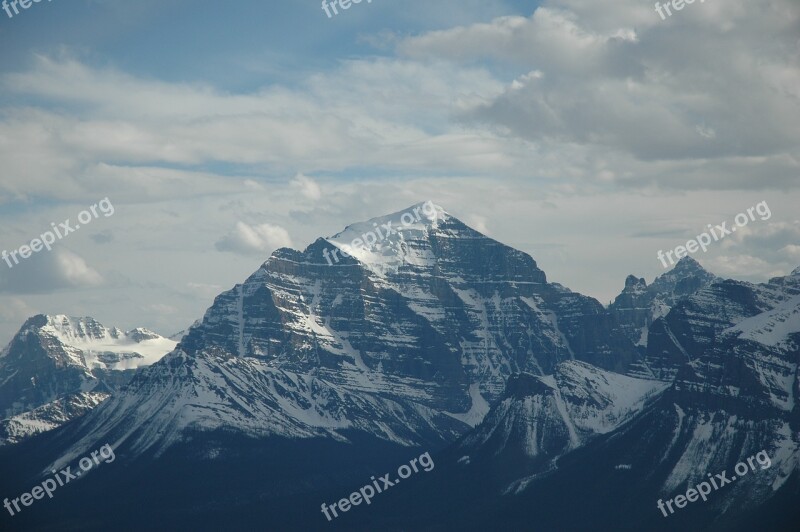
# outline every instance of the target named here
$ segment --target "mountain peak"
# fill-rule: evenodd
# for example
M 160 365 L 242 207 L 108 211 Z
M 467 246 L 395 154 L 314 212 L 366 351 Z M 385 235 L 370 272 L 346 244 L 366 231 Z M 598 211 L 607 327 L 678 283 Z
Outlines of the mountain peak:
M 352 256 L 362 263 L 376 270 L 390 269 L 404 263 L 412 263 L 420 265 L 431 264 L 434 259 L 429 253 L 417 248 L 413 243 L 429 239 L 432 233 L 449 229 L 469 231 L 479 234 L 448 214 L 443 208 L 430 201 L 426 201 L 411 206 L 404 210 L 349 225 L 341 232 L 324 240 L 337 247 L 345 257 Z
M 690 279 L 699 284 L 707 284 L 718 278 L 715 275 L 705 269 L 700 263 L 690 256 L 687 256 L 680 259 L 672 269 L 657 277 L 651 285 L 651 287 L 662 291 L 667 287 L 671 287 L 667 290 L 671 292 L 675 285 L 680 284 L 684 284 Z
M 638 278 L 633 275 L 628 275 L 625 281 L 624 291 L 642 291 L 647 288 L 647 284 L 644 278 Z
M 692 257 L 687 255 L 678 261 L 673 269 L 675 270 L 688 271 L 698 271 L 696 270 L 706 271 L 700 263 Z
M 127 332 L 117 327 L 107 327 L 91 317 L 78 317 L 61 314 L 38 314 L 27 319 L 12 341 L 25 337 L 30 334 L 43 338 L 48 346 L 58 345 L 70 362 L 89 369 L 99 366 L 114 370 L 129 369 L 151 364 L 176 347 L 177 342 L 163 337 L 152 331 L 140 327 Z M 9 343 L 9 348 L 3 351 L 5 356 L 12 350 Z
M 380 239 L 386 225 L 391 224 L 389 228 L 393 231 L 400 229 L 418 229 L 436 227 L 442 222 L 452 217 L 442 207 L 429 200 L 412 205 L 405 209 L 386 215 L 372 218 L 362 222 L 357 222 L 349 225 L 341 232 L 327 239 L 331 241 L 338 241 L 345 240 L 352 234 L 357 237 L 362 236 L 368 232 L 375 232 Z M 381 234 L 377 234 L 377 230 L 381 230 Z

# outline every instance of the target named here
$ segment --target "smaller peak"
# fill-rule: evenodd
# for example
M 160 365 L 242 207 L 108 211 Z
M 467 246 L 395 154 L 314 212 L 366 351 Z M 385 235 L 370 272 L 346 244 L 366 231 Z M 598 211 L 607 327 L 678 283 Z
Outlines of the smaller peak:
M 27 319 L 20 330 L 27 330 L 31 328 L 40 328 L 45 326 L 49 324 L 54 317 L 49 315 L 43 314 L 37 314 Z
M 126 335 L 138 343 L 143 341 L 148 340 L 160 338 L 159 334 L 142 327 L 131 330 Z
M 696 260 L 689 256 L 682 258 L 675 264 L 673 268 L 657 277 L 651 285 L 662 285 L 665 283 L 673 283 L 676 279 L 685 278 L 696 278 L 708 281 L 716 279 L 715 275 L 707 270 Z
M 699 270 L 706 271 L 698 261 L 691 257 L 687 255 L 679 260 L 676 264 L 674 268 L 676 270 Z
M 800 276 L 800 266 L 799 266 L 793 270 L 790 274 L 790 276 Z
M 45 315 L 49 323 L 65 323 L 63 322 L 72 323 L 82 322 L 86 323 L 95 322 L 97 321 L 91 316 L 72 316 L 64 314 L 54 314 L 52 315 Z
M 625 290 L 630 290 L 636 288 L 646 288 L 647 284 L 644 278 L 638 278 L 633 275 L 628 275 L 625 281 Z
M 53 315 L 46 315 L 47 325 L 60 329 L 72 329 L 84 327 L 102 327 L 102 325 L 94 318 L 90 316 L 71 316 L 63 314 L 57 314 Z

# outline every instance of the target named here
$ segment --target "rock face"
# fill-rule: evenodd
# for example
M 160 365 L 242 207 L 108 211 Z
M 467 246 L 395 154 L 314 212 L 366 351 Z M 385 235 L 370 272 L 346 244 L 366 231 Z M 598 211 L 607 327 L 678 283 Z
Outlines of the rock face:
M 0 356 L 0 420 L 0 444 L 18 442 L 33 434 L 52 429 L 87 412 L 131 379 L 136 368 L 151 364 L 175 347 L 175 343 L 145 329 L 140 328 L 125 332 L 117 328 L 107 328 L 92 318 L 74 318 L 61 315 L 53 316 L 40 315 L 29 318 Z
M 480 234 L 436 206 L 419 204 L 404 211 L 347 227 L 341 234 L 317 240 L 303 251 L 280 249 L 244 282 L 221 294 L 167 356 L 137 371 L 128 384 L 86 415 L 23 447 L 31 468 L 50 469 L 72 463 L 89 449 L 110 442 L 125 470 L 76 486 L 76 501 L 122 490 L 130 495 L 89 514 L 65 495 L 50 505 L 54 515 L 36 514 L 40 526 L 67 516 L 73 525 L 102 529 L 121 522 L 144 529 L 155 521 L 136 506 L 148 504 L 166 525 L 212 529 L 227 526 L 306 530 L 319 527 L 319 501 L 330 500 L 418 449 L 441 452 L 428 485 L 417 484 L 410 508 L 402 495 L 386 499 L 387 508 L 364 525 L 369 529 L 523 529 L 535 520 L 552 529 L 586 529 L 601 521 L 608 531 L 650 524 L 653 501 L 762 448 L 776 458 L 768 489 L 743 483 L 735 506 L 708 505 L 710 518 L 733 515 L 773 500 L 771 490 L 792 490 L 797 461 L 800 274 L 757 285 L 717 279 L 687 258 L 648 287 L 642 278 L 628 277 L 625 289 L 610 308 L 549 281 L 531 257 Z M 14 339 L 32 353 L 59 352 L 53 365 L 74 388 L 93 378 L 68 350 L 46 349 L 36 333 Z M 9 371 L 4 374 L 18 386 L 5 400 L 27 405 L 43 400 Z M 109 356 L 91 358 L 115 369 L 133 360 Z M 22 455 L 0 452 L 0 468 Z M 83 337 L 98 336 L 87 324 Z M 135 488 L 145 478 L 147 492 Z M 343 518 L 341 527 L 358 528 Z

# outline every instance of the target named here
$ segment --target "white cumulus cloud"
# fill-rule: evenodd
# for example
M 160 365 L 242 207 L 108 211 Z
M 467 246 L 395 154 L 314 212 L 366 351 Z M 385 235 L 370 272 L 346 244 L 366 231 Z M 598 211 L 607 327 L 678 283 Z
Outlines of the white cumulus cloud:
M 287 230 L 282 227 L 268 223 L 256 225 L 250 225 L 239 221 L 229 233 L 216 242 L 215 247 L 220 251 L 224 251 L 246 255 L 269 253 L 280 247 L 292 247 L 292 242 Z
M 298 189 L 303 196 L 314 201 L 321 199 L 322 193 L 320 186 L 312 179 L 300 173 L 299 173 L 292 179 L 291 184 L 294 188 Z

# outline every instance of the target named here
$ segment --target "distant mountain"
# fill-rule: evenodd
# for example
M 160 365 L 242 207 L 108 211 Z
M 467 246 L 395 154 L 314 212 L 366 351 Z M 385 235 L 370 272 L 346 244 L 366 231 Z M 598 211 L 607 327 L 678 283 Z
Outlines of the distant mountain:
M 34 434 L 52 429 L 89 411 L 130 380 L 136 369 L 153 363 L 175 347 L 176 343 L 145 329 L 140 328 L 125 332 L 117 328 L 107 328 L 92 318 L 75 318 L 62 315 L 51 316 L 40 315 L 29 318 L 0 355 L 0 444 L 18 442 Z
M 626 279 L 623 291 L 608 308 L 611 312 L 620 328 L 637 346 L 646 346 L 649 327 L 657 319 L 667 314 L 672 307 L 681 299 L 691 295 L 715 281 L 717 277 L 705 270 L 696 260 L 688 256 L 679 260 L 673 269 L 657 277 L 649 287 L 644 279 L 629 275 Z

